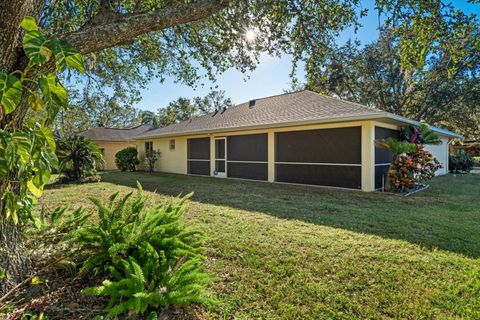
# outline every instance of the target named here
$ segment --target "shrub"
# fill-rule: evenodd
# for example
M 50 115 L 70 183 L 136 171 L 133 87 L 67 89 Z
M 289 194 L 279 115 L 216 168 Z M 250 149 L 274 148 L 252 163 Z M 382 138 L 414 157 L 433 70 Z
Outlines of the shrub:
M 128 147 L 126 148 L 121 150 L 115 154 L 115 162 L 118 169 L 122 171 L 135 171 L 136 167 L 139 163 L 138 157 L 138 153 L 135 147 Z
M 390 188 L 396 191 L 404 192 L 409 190 L 412 186 L 423 183 L 431 179 L 435 176 L 435 172 L 442 167 L 438 160 L 429 152 L 425 150 L 423 146 L 419 145 L 414 151 L 401 155 L 394 160 L 389 171 Z
M 144 160 L 149 172 L 153 172 L 154 170 L 155 164 L 156 162 L 160 156 L 160 151 L 156 151 L 152 150 L 153 151 L 148 152 L 145 154 L 145 158 Z
M 70 180 L 81 182 L 85 181 L 93 177 L 97 177 L 97 171 L 96 169 L 98 165 L 103 165 L 104 161 L 103 154 L 95 143 L 87 137 L 79 136 L 71 136 L 57 140 L 57 153 L 60 165 L 59 166 L 60 173 Z
M 150 311 L 150 317 L 155 319 L 155 312 L 171 305 L 182 305 L 190 303 L 209 303 L 213 301 L 207 294 L 207 285 L 212 278 L 204 272 L 200 263 L 203 251 L 202 244 L 203 238 L 201 233 L 188 229 L 180 223 L 188 196 L 184 198 L 177 204 L 161 204 L 147 207 L 147 199 L 141 195 L 141 186 L 137 195 L 132 200 L 130 193 L 116 202 L 117 193 L 110 196 L 109 204 L 105 205 L 95 198 L 91 199 L 98 211 L 98 222 L 76 231 L 72 235 L 73 242 L 80 245 L 90 257 L 83 264 L 82 271 L 107 276 L 101 285 L 84 289 L 84 294 L 103 296 L 107 296 L 109 301 L 106 307 L 107 317 L 115 317 L 123 313 L 136 314 L 144 314 Z
M 452 156 L 449 157 L 449 171 L 453 173 L 467 172 L 467 173 L 471 171 L 474 165 L 474 161 L 472 157 L 469 156 L 464 153 L 460 153 L 460 154 Z
M 476 167 L 480 167 L 480 157 L 473 157 L 474 165 Z

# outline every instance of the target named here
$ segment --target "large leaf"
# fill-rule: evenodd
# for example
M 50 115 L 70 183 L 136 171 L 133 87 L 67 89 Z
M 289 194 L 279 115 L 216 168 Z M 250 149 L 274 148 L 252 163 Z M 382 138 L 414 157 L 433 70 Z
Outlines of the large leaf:
M 12 169 L 12 168 L 16 161 L 16 148 L 15 144 L 11 143 L 7 145 L 4 151 L 4 158 L 6 162 L 6 165 L 8 169 Z
M 40 111 L 42 110 L 44 106 L 44 102 L 43 101 L 40 97 L 38 93 L 39 92 L 36 92 L 29 95 L 28 99 L 28 103 L 31 108 L 35 111 Z
M 25 31 L 29 32 L 38 30 L 38 28 L 36 22 L 34 18 L 30 16 L 26 16 L 22 21 L 21 26 Z
M 42 188 L 37 187 L 33 181 L 31 180 L 30 179 L 27 183 L 27 187 L 28 189 L 35 197 L 40 198 L 43 192 Z
M 45 102 L 58 108 L 66 107 L 67 103 L 67 99 L 68 95 L 66 89 L 62 85 L 55 74 L 51 73 L 46 76 L 41 75 L 39 79 L 39 86 L 43 96 Z
M 26 33 L 23 39 L 23 45 L 25 53 L 32 63 L 39 65 L 46 63 L 50 58 L 52 53 L 49 47 L 49 41 L 42 33 L 37 30 L 33 30 Z
M 5 113 L 8 114 L 14 111 L 16 107 L 19 103 L 21 99 L 22 91 L 22 85 L 19 79 L 12 75 L 9 75 L 0 71 L 0 105 L 2 105 L 5 110 Z
M 72 46 L 68 43 L 63 41 L 58 40 L 57 38 L 53 38 L 50 43 L 50 45 L 54 54 L 57 67 L 58 71 L 63 71 L 67 66 L 76 69 L 78 72 L 83 73 L 84 69 L 83 59 L 79 52 Z
M 52 130 L 48 127 L 43 127 L 42 126 L 41 131 L 48 145 L 52 151 L 55 151 L 56 147 L 55 140 Z
M 28 134 L 24 132 L 15 132 L 12 136 L 12 144 L 16 146 L 16 152 L 19 157 L 19 161 L 22 165 L 26 165 L 30 162 L 31 154 L 31 143 L 30 138 Z

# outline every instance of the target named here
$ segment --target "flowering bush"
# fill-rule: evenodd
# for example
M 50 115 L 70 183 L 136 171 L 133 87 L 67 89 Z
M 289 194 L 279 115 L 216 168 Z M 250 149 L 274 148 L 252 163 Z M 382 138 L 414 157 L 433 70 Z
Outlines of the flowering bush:
M 442 167 L 438 160 L 429 152 L 425 150 L 422 145 L 418 145 L 416 150 L 398 156 L 393 162 L 389 171 L 389 180 L 392 188 L 396 191 L 404 192 L 411 188 L 414 185 L 423 183 L 434 177 L 436 170 Z

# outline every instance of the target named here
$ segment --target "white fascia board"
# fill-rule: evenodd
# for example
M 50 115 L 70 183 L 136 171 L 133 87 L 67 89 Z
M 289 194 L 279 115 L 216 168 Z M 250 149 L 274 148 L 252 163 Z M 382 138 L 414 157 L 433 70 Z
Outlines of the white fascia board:
M 409 124 L 416 125 L 421 125 L 421 122 L 404 117 L 396 115 L 391 113 L 387 113 L 387 117 L 390 119 Z M 430 129 L 439 134 L 452 138 L 462 138 L 462 135 L 456 133 L 451 131 L 433 126 L 430 126 Z

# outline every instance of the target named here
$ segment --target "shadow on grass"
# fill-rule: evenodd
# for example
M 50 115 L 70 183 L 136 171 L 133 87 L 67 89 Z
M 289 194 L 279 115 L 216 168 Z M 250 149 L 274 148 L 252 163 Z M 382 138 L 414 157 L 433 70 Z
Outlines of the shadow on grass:
M 375 235 L 387 238 L 404 240 L 430 248 L 440 248 L 472 257 L 480 257 L 480 174 L 438 177 L 432 181 L 430 190 L 407 198 L 394 195 L 298 186 L 213 178 L 160 173 L 151 174 L 143 172 L 128 173 L 116 172 L 105 172 L 102 176 L 103 182 L 126 186 L 135 187 L 137 179 L 141 183 L 144 189 L 166 195 L 174 196 L 194 192 L 193 201 L 220 206 L 226 206 L 248 211 L 263 213 L 284 219 L 293 219 L 311 223 Z M 52 188 L 64 187 L 53 184 Z

